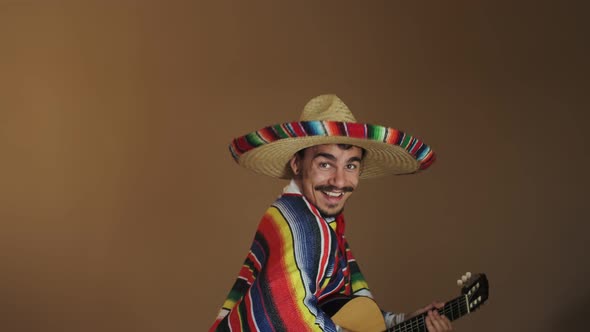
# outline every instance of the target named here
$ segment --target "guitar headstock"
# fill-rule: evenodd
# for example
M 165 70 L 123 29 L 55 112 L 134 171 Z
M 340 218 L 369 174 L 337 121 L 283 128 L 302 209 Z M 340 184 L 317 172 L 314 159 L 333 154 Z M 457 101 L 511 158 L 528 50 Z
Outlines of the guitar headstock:
M 469 271 L 461 277 L 461 279 L 457 280 L 457 284 L 462 287 L 461 293 L 465 296 L 469 312 L 471 312 L 475 310 L 488 299 L 489 286 L 487 278 L 485 274 L 476 274 L 472 275 Z

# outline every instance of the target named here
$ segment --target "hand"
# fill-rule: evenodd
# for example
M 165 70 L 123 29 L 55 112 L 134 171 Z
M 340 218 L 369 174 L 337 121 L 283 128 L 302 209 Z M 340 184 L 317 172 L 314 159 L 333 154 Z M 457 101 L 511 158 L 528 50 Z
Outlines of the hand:
M 425 319 L 426 327 L 429 332 L 445 332 L 452 331 L 452 327 L 451 323 L 449 319 L 443 315 L 440 315 L 436 309 L 440 309 L 444 307 L 444 303 L 440 302 L 433 302 L 425 307 L 414 312 L 407 318 L 410 318 L 421 314 L 427 312 Z

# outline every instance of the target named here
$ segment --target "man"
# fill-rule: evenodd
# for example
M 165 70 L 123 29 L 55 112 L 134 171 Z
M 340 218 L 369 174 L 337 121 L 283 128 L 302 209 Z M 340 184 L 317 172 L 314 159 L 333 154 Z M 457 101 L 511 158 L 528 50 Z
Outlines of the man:
M 238 277 L 210 331 L 343 331 L 350 327 L 332 319 L 333 305 L 339 299 L 355 296 L 373 297 L 345 238 L 343 210 L 346 202 L 358 185 L 359 179 L 391 174 L 413 173 L 427 168 L 434 160 L 434 154 L 429 147 L 418 140 L 397 130 L 381 126 L 357 123 L 347 106 L 335 95 L 323 95 L 312 99 L 304 108 L 300 121 L 271 126 L 235 139 L 229 147 L 235 160 L 241 165 L 256 172 L 278 178 L 291 179 L 290 183 L 263 216 L 248 254 Z M 378 320 L 388 328 L 409 318 L 427 312 L 423 321 L 430 332 L 443 332 L 452 330 L 450 321 L 433 309 L 442 307 L 443 303 L 433 303 L 409 315 L 378 311 Z

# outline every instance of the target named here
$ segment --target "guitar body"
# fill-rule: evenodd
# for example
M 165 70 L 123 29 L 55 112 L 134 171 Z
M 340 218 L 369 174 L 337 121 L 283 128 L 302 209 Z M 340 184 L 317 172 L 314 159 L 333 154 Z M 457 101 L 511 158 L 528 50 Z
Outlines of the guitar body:
M 345 304 L 344 304 L 336 314 L 332 316 L 332 320 L 339 326 L 351 332 L 382 332 L 386 330 L 384 319 L 380 309 L 374 300 L 368 297 L 361 296 L 352 298 Z
M 425 321 L 426 317 L 426 313 L 422 313 L 406 320 L 388 329 L 385 324 L 382 312 L 374 300 L 368 297 L 359 296 L 350 298 L 335 298 L 328 301 L 322 307 L 325 313 L 331 316 L 332 320 L 339 326 L 351 332 L 427 332 Z M 444 307 L 438 310 L 439 314 L 444 315 L 451 321 L 471 313 L 480 307 L 488 298 L 489 286 L 487 278 L 484 274 L 478 274 L 469 283 L 463 284 L 467 279 L 471 278 L 471 272 L 464 276 L 462 291 L 460 296 L 445 303 Z

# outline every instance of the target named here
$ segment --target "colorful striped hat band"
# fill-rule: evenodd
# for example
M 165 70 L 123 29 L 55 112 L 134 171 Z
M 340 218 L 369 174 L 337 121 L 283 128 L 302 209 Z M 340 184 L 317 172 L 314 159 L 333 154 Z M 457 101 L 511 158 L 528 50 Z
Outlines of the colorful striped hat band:
M 299 122 L 290 122 L 267 127 L 234 139 L 229 147 L 234 160 L 242 166 L 262 174 L 287 180 L 293 176 L 289 166 L 289 161 L 297 151 L 312 146 L 324 144 L 351 144 L 365 149 L 360 178 L 372 178 L 389 174 L 410 174 L 427 168 L 435 161 L 435 153 L 425 144 L 416 138 L 396 129 L 375 125 L 358 123 L 346 105 L 336 95 L 321 95 L 310 100 L 305 107 Z

